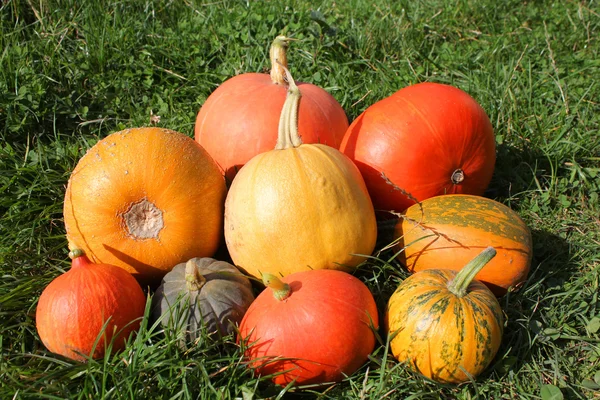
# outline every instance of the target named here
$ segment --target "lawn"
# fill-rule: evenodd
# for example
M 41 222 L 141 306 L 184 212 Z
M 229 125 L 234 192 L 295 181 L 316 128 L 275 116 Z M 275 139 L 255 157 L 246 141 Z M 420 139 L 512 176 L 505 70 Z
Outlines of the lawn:
M 435 0 L 404 1 L 235 1 L 155 0 L 110 1 L 2 0 L 0 7 L 0 262 L 0 399 L 196 398 L 444 399 L 600 399 L 600 90 L 600 7 L 597 1 Z M 241 352 L 231 337 L 219 342 L 202 337 L 197 347 L 182 351 L 175 340 L 153 331 L 145 318 L 140 331 L 123 352 L 82 364 L 48 353 L 38 338 L 35 323 L 35 308 L 43 287 L 70 266 L 62 212 L 66 183 L 79 158 L 99 139 L 124 128 L 150 125 L 151 117 L 161 116 L 158 125 L 193 136 L 195 116 L 203 102 L 219 84 L 238 73 L 269 71 L 268 45 L 280 33 L 296 38 L 289 51 L 290 68 L 296 79 L 317 84 L 333 94 L 352 121 L 370 105 L 411 84 L 427 81 L 451 84 L 469 93 L 487 112 L 496 134 L 497 158 L 494 176 L 486 195 L 516 210 L 533 232 L 534 254 L 529 278 L 523 286 L 499 299 L 507 318 L 501 348 L 490 367 L 474 381 L 456 386 L 434 383 L 405 369 L 386 352 L 385 334 L 366 365 L 343 382 L 324 390 L 280 388 L 246 370 Z M 408 275 L 388 251 L 359 269 L 356 275 L 368 285 L 382 311 L 394 288 Z

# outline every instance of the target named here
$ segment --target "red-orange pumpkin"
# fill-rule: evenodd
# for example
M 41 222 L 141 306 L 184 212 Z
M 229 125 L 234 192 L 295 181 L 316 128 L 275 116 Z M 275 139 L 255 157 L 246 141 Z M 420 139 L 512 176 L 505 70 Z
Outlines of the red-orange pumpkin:
M 364 178 L 376 209 L 401 211 L 415 203 L 437 195 L 457 193 L 482 195 L 491 180 L 495 162 L 495 139 L 490 121 L 481 106 L 471 96 L 459 89 L 448 85 L 433 83 L 420 83 L 402 89 L 390 96 L 372 105 L 353 122 L 346 133 L 340 149 L 357 164 Z
M 274 41 L 270 49 L 271 67 L 271 74 L 257 73 L 245 73 L 227 80 L 210 95 L 202 106 L 197 116 L 195 127 L 195 138 L 209 153 L 225 172 L 226 177 L 231 180 L 245 163 L 258 154 L 273 149 L 277 141 L 280 112 L 286 97 L 287 87 L 282 66 L 287 67 L 286 49 L 288 44 L 288 38 L 279 35 Z M 342 138 L 348 127 L 348 121 L 344 111 L 334 97 L 320 87 L 307 83 L 298 83 L 302 96 L 299 114 L 299 130 L 302 134 L 302 143 L 319 143 L 338 148 Z
M 36 311 L 36 325 L 41 340 L 50 351 L 78 361 L 84 361 L 88 355 L 98 359 L 104 356 L 107 345 L 112 341 L 112 351 L 123 349 L 128 337 L 137 330 L 144 313 L 146 298 L 140 286 L 134 277 L 123 269 L 113 265 L 92 263 L 82 250 L 74 249 L 70 254 L 73 263 L 70 270 L 54 279 L 41 294 Z
M 239 337 L 243 338 L 248 346 L 245 352 L 250 367 L 258 374 L 263 376 L 272 375 L 273 382 L 284 386 L 292 382 L 296 385 L 312 384 L 321 385 L 338 381 L 353 373 L 366 362 L 375 344 L 374 330 L 378 328 L 378 315 L 375 302 L 369 290 L 360 280 L 349 274 L 338 270 L 312 270 L 294 273 L 280 280 L 271 274 L 263 274 L 263 282 L 268 286 L 251 305 L 241 322 Z

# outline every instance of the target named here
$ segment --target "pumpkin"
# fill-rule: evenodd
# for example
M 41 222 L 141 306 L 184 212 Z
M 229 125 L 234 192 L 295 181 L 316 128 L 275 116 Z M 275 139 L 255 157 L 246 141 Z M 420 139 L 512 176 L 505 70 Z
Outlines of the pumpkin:
M 433 83 L 421 83 L 404 88 L 367 108 L 349 127 L 343 139 L 340 149 L 356 163 L 364 178 L 376 209 L 402 211 L 416 202 L 439 195 L 460 193 L 482 195 L 490 182 L 495 165 L 495 138 L 491 124 L 485 112 L 475 100 L 462 90 L 448 85 Z
M 517 213 L 499 202 L 483 197 L 468 195 L 448 195 L 431 198 L 408 208 L 397 223 L 394 234 L 398 241 L 397 250 L 405 249 L 399 253 L 399 260 L 411 273 L 429 268 L 435 268 L 439 265 L 457 271 L 487 246 L 493 246 L 499 254 L 477 274 L 476 279 L 484 283 L 497 295 L 503 295 L 511 287 L 515 287 L 526 280 L 530 268 L 533 250 L 530 230 Z
M 48 350 L 74 360 L 85 361 L 89 356 L 96 359 L 104 357 L 107 346 L 112 343 L 112 350 L 117 351 L 123 349 L 129 336 L 137 331 L 145 310 L 146 298 L 139 284 L 132 275 L 121 268 L 112 265 L 92 263 L 81 249 L 73 249 L 69 254 L 72 260 L 72 266 L 67 272 L 54 279 L 43 291 L 39 299 L 36 311 L 36 324 L 39 337 Z
M 175 265 L 195 257 L 211 256 L 217 249 L 221 239 L 226 188 L 224 179 L 217 165 L 207 152 L 192 139 L 178 132 L 157 128 L 136 128 L 113 133 L 97 143 L 80 159 L 69 180 L 64 203 L 64 216 L 67 238 L 85 251 L 92 261 L 112 264 L 123 268 L 144 283 L 156 283 Z
M 489 246 L 459 272 L 448 269 L 429 269 L 414 274 L 404 280 L 390 298 L 387 306 L 385 323 L 391 339 L 390 344 L 392 353 L 397 360 L 405 363 L 410 368 L 435 381 L 446 383 L 460 383 L 478 375 L 489 365 L 499 349 L 503 331 L 503 320 L 501 307 L 493 293 L 482 283 L 473 279 L 477 272 L 496 254 L 493 248 Z M 436 268 L 444 268 L 446 265 L 439 263 Z
M 303 144 L 298 133 L 298 105 L 302 95 L 287 70 L 289 85 L 288 95 L 282 111 L 278 141 L 275 149 L 255 156 L 239 171 L 228 192 L 225 208 L 225 240 L 233 262 L 248 273 L 260 279 L 263 273 L 267 272 L 284 276 L 297 271 L 313 269 L 352 269 L 365 259 L 374 249 L 377 233 L 376 221 L 373 207 L 363 180 L 356 166 L 338 150 L 322 144 Z
M 219 86 L 207 99 L 198 112 L 195 127 L 195 139 L 209 152 L 224 171 L 228 180 L 232 180 L 239 169 L 255 155 L 272 149 L 278 135 L 279 114 L 286 97 L 287 84 L 284 79 L 283 67 L 287 67 L 287 50 L 289 39 L 279 35 L 273 42 L 270 50 L 271 70 L 270 74 L 258 73 L 245 73 L 229 79 Z M 298 83 L 304 99 L 301 106 L 299 123 L 304 143 L 321 143 L 338 148 L 348 126 L 346 114 L 334 97 L 320 87 L 307 83 Z
M 161 284 L 153 296 L 153 316 L 155 320 L 159 320 L 164 327 L 173 328 L 180 333 L 183 343 L 192 343 L 200 336 L 203 331 L 211 335 L 219 335 L 223 336 L 234 333 L 246 311 L 254 299 L 250 282 L 236 267 L 226 262 L 208 258 L 194 258 L 184 263 L 178 264 L 164 276 Z
M 378 316 L 375 302 L 368 288 L 357 278 L 344 272 L 335 270 L 315 270 L 298 272 L 281 279 L 267 273 L 262 278 L 267 287 L 251 305 L 242 321 L 239 334 L 245 345 L 244 353 L 249 366 L 258 375 L 271 377 L 274 383 L 285 386 L 291 383 L 298 385 L 321 385 L 339 381 L 353 373 L 365 363 L 375 344 L 374 330 L 378 329 Z

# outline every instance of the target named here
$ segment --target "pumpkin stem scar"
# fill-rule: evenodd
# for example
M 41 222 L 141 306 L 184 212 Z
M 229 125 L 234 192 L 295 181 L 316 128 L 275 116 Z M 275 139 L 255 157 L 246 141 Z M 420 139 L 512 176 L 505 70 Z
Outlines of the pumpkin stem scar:
M 492 247 L 487 247 L 477 256 L 458 272 L 456 276 L 448 285 L 448 290 L 458 297 L 462 297 L 467 294 L 468 287 L 473 279 L 490 260 L 496 256 L 496 250 Z
M 196 259 L 192 259 L 186 262 L 185 269 L 185 275 L 186 285 L 189 291 L 199 291 L 203 287 L 206 282 L 206 278 L 199 273 L 195 262 L 193 261 Z
M 301 98 L 301 93 L 292 76 L 288 69 L 282 65 L 281 65 L 285 72 L 288 85 L 287 95 L 281 113 L 278 130 L 278 137 L 275 149 L 279 150 L 298 147 L 303 143 L 298 132 L 298 111 Z
M 454 171 L 451 176 L 451 180 L 453 184 L 457 185 L 464 181 L 465 175 L 463 170 L 459 168 Z
M 160 231 L 164 228 L 163 212 L 151 202 L 144 198 L 136 203 L 132 203 L 127 211 L 121 215 L 125 223 L 128 235 L 136 239 L 157 239 L 158 241 Z
M 270 288 L 273 292 L 274 297 L 278 300 L 282 301 L 288 298 L 291 294 L 291 290 L 290 286 L 286 283 L 282 282 L 279 278 L 272 274 L 268 273 L 263 273 L 262 278 L 264 285 Z
M 271 70 L 270 74 L 271 80 L 274 84 L 285 85 L 284 74 L 284 68 L 287 68 L 288 64 L 287 57 L 287 53 L 288 43 L 290 39 L 284 36 L 277 36 L 272 43 L 269 51 L 271 64 Z

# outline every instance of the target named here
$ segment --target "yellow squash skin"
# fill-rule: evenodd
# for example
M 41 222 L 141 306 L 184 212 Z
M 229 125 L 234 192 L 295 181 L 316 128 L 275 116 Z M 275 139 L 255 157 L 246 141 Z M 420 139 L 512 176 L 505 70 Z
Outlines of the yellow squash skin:
M 337 269 L 348 270 L 366 259 L 358 255 L 370 255 L 374 248 L 377 235 L 376 221 L 373 207 L 362 177 L 353 162 L 336 149 L 321 144 L 303 144 L 298 147 L 271 151 L 257 155 L 239 171 L 230 188 L 225 205 L 225 237 L 228 249 L 235 264 L 259 279 L 264 272 L 285 276 L 294 272 L 312 269 Z
M 203 148 L 190 138 L 180 133 L 160 128 L 136 128 L 113 133 L 96 144 L 80 159 L 69 180 L 64 203 L 64 218 L 68 241 L 83 250 L 93 262 L 116 265 L 125 269 L 143 283 L 156 282 L 176 265 L 194 257 L 209 257 L 216 251 L 221 237 L 226 193 L 225 181 L 218 166 Z
M 392 353 L 397 360 L 406 363 L 408 367 L 435 381 L 446 383 L 460 383 L 470 379 L 465 370 L 472 376 L 477 376 L 489 365 L 499 348 L 503 332 L 502 311 L 496 298 L 486 286 L 475 280 L 469 284 L 466 295 L 458 297 L 448 289 L 448 283 L 456 277 L 456 271 L 436 269 L 418 272 L 404 280 L 389 300 L 385 320 L 389 335 L 394 335 L 390 343 Z
M 302 95 L 286 68 L 288 92 L 280 117 L 279 134 L 275 149 L 255 156 L 241 168 L 232 183 L 225 203 L 225 236 L 227 247 L 234 263 L 248 273 L 260 279 L 265 271 L 279 277 L 296 272 L 314 269 L 333 269 L 350 270 L 364 260 L 374 250 L 377 234 L 377 229 L 374 209 L 363 179 L 358 169 L 350 159 L 338 150 L 322 144 L 302 144 L 298 129 L 298 105 Z
M 485 248 L 490 245 L 496 249 L 497 255 L 477 274 L 476 279 L 483 282 L 498 296 L 505 294 L 508 288 L 514 287 L 526 279 L 530 268 L 533 250 L 530 230 L 517 213 L 501 203 L 483 197 L 470 195 L 443 195 L 428 199 L 407 209 L 396 226 L 395 237 L 399 239 L 398 250 L 405 248 L 399 255 L 399 260 L 411 272 L 441 267 L 458 271 Z

